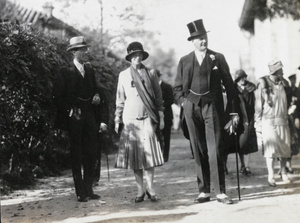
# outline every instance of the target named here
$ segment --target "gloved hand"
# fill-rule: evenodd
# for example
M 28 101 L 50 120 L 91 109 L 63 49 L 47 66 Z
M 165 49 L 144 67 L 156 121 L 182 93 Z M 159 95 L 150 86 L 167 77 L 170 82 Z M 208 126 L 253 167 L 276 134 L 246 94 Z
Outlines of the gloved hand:
M 238 114 L 236 113 L 231 113 L 230 116 L 231 114 L 232 125 L 234 129 L 236 129 L 238 125 L 239 121 L 239 119 L 240 119 Z
M 99 94 L 95 94 L 92 100 L 92 104 L 97 105 L 99 105 L 101 100 Z
M 102 133 L 107 132 L 107 125 L 104 123 L 102 123 L 100 124 L 99 133 Z

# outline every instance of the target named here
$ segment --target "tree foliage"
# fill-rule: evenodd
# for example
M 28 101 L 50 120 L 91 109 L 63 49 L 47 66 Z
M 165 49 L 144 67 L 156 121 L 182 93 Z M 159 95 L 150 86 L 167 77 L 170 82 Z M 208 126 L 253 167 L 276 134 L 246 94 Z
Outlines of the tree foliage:
M 30 183 L 34 176 L 57 171 L 60 165 L 64 165 L 63 159 L 59 162 L 57 154 L 66 152 L 67 146 L 62 136 L 57 133 L 53 128 L 54 109 L 52 102 L 52 87 L 53 79 L 58 72 L 59 67 L 65 65 L 69 58 L 64 49 L 66 45 L 57 42 L 57 40 L 48 38 L 35 31 L 30 26 L 10 23 L 0 23 L 0 50 L 1 56 L 0 65 L 2 68 L 0 71 L 0 107 L 1 155 L 1 168 L 4 179 L 9 180 L 17 179 L 24 184 Z
M 271 19 L 277 16 L 282 17 L 290 17 L 296 20 L 300 19 L 300 0 L 272 0 L 268 5 L 267 0 L 256 0 L 254 1 L 253 1 L 255 16 L 261 20 L 263 20 L 267 18 L 271 18 Z

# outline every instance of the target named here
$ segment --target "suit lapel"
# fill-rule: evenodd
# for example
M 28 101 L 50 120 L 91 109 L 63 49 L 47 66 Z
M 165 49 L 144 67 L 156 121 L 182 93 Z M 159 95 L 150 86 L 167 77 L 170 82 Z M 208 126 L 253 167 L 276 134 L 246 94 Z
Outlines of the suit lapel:
M 207 52 L 200 67 L 200 72 L 203 72 L 207 74 L 208 75 L 207 79 L 208 77 L 208 86 L 210 86 L 211 71 L 212 69 L 212 60 L 209 55 L 209 50 L 207 50 Z
M 187 82 L 188 80 L 187 84 L 188 83 L 187 89 L 189 89 L 191 85 L 192 80 L 194 71 L 194 66 L 196 58 L 195 53 L 194 51 L 190 53 L 188 58 L 187 61 L 190 64 L 187 66 L 189 69 L 188 75 Z

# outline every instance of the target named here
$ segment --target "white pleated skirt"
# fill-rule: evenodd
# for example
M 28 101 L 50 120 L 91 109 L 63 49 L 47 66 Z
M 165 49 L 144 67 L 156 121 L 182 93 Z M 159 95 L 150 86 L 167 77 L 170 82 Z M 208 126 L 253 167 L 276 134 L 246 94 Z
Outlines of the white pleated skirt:
M 133 169 L 146 169 L 163 165 L 164 163 L 161 147 L 157 137 L 154 131 L 153 127 L 150 122 L 150 118 L 147 118 L 143 120 L 131 120 L 124 122 L 124 127 L 121 133 L 118 152 L 116 156 L 115 166 L 116 168 Z

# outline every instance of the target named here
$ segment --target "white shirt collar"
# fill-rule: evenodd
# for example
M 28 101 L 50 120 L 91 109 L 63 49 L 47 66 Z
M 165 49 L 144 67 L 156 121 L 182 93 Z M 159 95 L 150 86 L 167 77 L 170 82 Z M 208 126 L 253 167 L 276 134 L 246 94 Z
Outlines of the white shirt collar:
M 83 76 L 84 74 L 84 65 L 80 63 L 75 59 L 74 58 L 73 62 L 76 67 L 80 72 Z
M 74 59 L 73 62 L 76 67 L 79 68 L 83 67 L 83 64 L 79 63 L 78 60 Z
M 199 63 L 199 65 L 201 65 L 204 58 L 206 54 L 207 50 L 201 51 L 195 50 L 195 54 L 197 59 Z
M 197 56 L 202 56 L 200 57 L 204 58 L 207 52 L 207 49 L 203 51 L 195 50 L 196 57 Z

